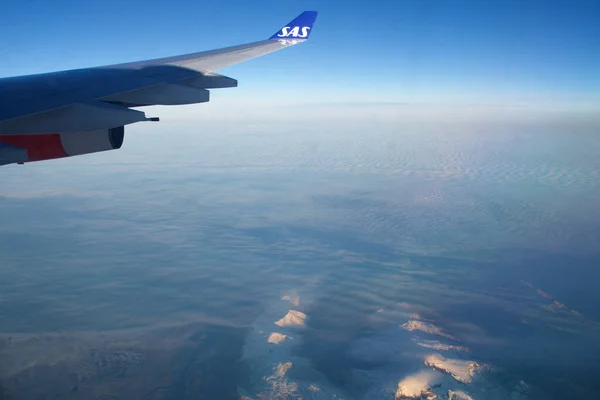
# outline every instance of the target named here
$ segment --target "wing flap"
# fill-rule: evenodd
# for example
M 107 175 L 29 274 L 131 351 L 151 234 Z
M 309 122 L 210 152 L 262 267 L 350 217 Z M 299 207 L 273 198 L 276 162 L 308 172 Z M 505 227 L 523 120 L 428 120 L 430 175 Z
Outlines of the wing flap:
M 139 111 L 98 101 L 93 101 L 86 103 L 79 103 L 48 111 L 0 122 L 0 135 L 31 134 L 43 134 L 60 132 L 64 133 L 84 131 L 90 131 L 113 128 L 137 122 L 148 121 L 144 112 Z
M 196 87 L 182 83 L 170 83 L 158 85 L 129 92 L 115 94 L 102 98 L 103 101 L 125 104 L 129 106 L 166 105 L 177 105 L 201 103 L 209 101 L 209 91 L 205 89 Z
M 209 89 L 237 87 L 238 83 L 235 79 L 225 76 L 210 72 L 205 73 L 197 75 L 197 76 L 181 80 L 180 82 L 199 88 Z

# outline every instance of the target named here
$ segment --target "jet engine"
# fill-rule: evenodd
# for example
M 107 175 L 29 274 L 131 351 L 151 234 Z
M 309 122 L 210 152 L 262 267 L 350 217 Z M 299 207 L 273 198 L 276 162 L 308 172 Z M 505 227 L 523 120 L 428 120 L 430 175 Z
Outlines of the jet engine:
M 121 148 L 124 140 L 124 126 L 114 128 L 83 132 L 77 132 L 46 134 L 34 134 L 0 135 L 0 165 L 5 164 L 31 162 L 86 154 L 117 149 Z

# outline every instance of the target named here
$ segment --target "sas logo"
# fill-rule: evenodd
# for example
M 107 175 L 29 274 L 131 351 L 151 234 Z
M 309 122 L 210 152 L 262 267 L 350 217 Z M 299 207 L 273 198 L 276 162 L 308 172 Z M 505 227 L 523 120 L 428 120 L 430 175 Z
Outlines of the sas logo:
M 281 33 L 276 36 L 281 37 L 291 37 L 304 38 L 308 37 L 309 31 L 312 27 L 303 27 L 301 28 L 298 26 L 292 28 L 288 26 L 287 26 L 283 28 L 282 27 Z

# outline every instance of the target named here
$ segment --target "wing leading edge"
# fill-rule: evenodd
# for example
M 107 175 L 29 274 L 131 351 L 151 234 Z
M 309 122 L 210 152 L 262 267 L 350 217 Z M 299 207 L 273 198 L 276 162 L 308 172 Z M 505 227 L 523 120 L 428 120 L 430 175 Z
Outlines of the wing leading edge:
M 139 68 L 152 65 L 169 65 L 183 67 L 203 72 L 213 71 L 276 51 L 306 41 L 309 37 L 318 14 L 316 11 L 305 11 L 266 40 L 219 49 L 145 61 L 114 65 L 107 68 Z
M 68 71 L 0 79 L 0 144 L 4 135 L 19 135 L 69 133 L 108 130 L 141 121 L 156 120 L 147 118 L 144 113 L 129 108 L 153 105 L 171 105 L 201 103 L 209 101 L 209 89 L 238 86 L 235 79 L 218 74 L 213 71 L 279 50 L 306 41 L 309 37 L 318 12 L 305 11 L 266 40 L 225 48 L 145 61 Z M 10 159 L 16 158 L 14 148 L 5 146 L 0 148 L 0 166 L 3 161 L 3 154 L 11 154 Z

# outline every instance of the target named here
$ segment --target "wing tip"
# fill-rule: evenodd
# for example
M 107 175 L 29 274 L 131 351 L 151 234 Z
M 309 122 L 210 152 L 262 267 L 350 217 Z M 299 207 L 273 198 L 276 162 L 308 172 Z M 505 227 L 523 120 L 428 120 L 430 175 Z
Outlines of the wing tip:
M 308 39 L 315 21 L 318 15 L 318 11 L 304 11 L 293 20 L 287 24 L 270 37 L 271 40 L 290 39 Z

